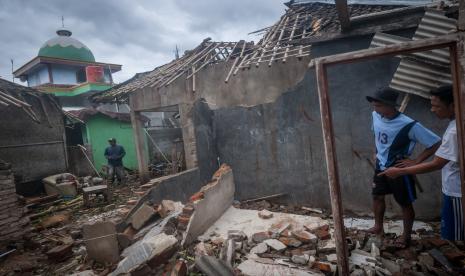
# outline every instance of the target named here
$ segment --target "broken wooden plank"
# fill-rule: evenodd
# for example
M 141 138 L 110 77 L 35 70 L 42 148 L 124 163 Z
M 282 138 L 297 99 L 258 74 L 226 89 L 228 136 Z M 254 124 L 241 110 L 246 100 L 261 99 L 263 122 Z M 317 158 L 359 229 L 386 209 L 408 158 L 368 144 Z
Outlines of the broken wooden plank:
M 271 199 L 281 197 L 287 195 L 287 193 L 277 193 L 279 194 L 268 195 L 270 196 L 265 196 L 257 198 L 249 199 L 242 202 L 245 203 L 257 201 Z

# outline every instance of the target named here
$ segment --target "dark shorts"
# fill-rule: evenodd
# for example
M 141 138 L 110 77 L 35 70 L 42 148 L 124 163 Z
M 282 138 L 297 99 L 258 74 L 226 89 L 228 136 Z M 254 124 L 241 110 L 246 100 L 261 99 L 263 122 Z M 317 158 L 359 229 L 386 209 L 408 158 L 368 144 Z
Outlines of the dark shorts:
M 416 193 L 415 184 L 413 176 L 409 175 L 401 176 L 397 178 L 393 179 L 389 178 L 386 176 L 377 176 L 381 172 L 375 169 L 375 173 L 373 181 L 372 195 L 381 195 L 392 194 L 397 203 L 402 206 L 407 206 L 414 202 L 416 198 Z
M 443 193 L 442 209 L 441 214 L 441 235 L 442 239 L 454 241 L 464 241 L 464 226 L 462 212 L 462 203 L 460 197 L 456 197 L 448 196 Z

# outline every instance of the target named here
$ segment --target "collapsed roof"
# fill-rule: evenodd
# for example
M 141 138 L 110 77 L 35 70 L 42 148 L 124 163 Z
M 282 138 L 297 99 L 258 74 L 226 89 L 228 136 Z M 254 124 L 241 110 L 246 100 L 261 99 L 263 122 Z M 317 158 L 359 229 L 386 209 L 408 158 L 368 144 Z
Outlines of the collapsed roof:
M 139 89 L 146 88 L 160 88 L 169 85 L 183 75 L 188 79 L 207 66 L 229 61 L 233 63 L 228 73 L 225 77 L 225 82 L 228 82 L 229 78 L 237 74 L 240 69 L 250 68 L 252 65 L 259 66 L 264 63 L 269 66 L 278 61 L 285 62 L 292 58 L 301 58 L 310 55 L 311 44 L 315 41 L 308 39 L 332 39 L 341 34 L 341 29 L 334 4 L 316 2 L 302 3 L 287 3 L 289 8 L 279 21 L 272 25 L 253 33 L 263 35 L 258 43 L 248 42 L 242 40 L 238 42 L 214 42 L 206 38 L 201 44 L 192 50 L 188 51 L 180 58 L 158 67 L 151 71 L 137 74 L 132 78 L 105 91 L 96 94 L 90 97 L 95 102 L 107 103 L 112 102 L 127 102 L 129 94 Z M 367 5 L 355 4 L 349 6 L 349 13 L 351 17 L 355 17 L 370 14 L 377 13 L 402 7 L 398 5 L 389 5 L 373 4 Z M 418 20 L 413 24 L 418 24 Z
M 33 97 L 38 98 L 40 103 L 41 103 L 42 109 L 45 109 L 43 100 L 46 100 L 52 103 L 57 109 L 61 110 L 61 108 L 57 101 L 54 99 L 52 95 L 42 93 L 32 88 L 16 84 L 7 80 L 0 78 L 0 109 L 7 108 L 19 109 L 26 113 L 34 122 L 40 123 L 40 119 L 34 111 L 31 104 L 28 103 L 26 99 L 28 97 Z

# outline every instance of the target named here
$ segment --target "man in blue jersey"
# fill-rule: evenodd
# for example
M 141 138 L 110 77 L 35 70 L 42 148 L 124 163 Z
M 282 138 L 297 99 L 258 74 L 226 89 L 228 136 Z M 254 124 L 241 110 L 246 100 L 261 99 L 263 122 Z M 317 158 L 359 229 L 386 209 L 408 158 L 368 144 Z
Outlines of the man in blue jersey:
M 411 238 L 411 232 L 415 215 L 414 209 L 412 204 L 416 197 L 416 193 L 414 179 L 413 175 L 407 175 L 393 179 L 387 177 L 379 174 L 388 168 L 394 166 L 401 167 L 405 167 L 420 163 L 430 157 L 440 145 L 440 138 L 432 132 L 414 120 L 403 114 L 396 109 L 396 101 L 398 96 L 398 92 L 390 88 L 384 88 L 375 92 L 374 96 L 367 96 L 366 99 L 371 103 L 374 110 L 372 115 L 376 149 L 376 167 L 373 182 L 372 194 L 373 196 L 373 208 L 375 219 L 375 226 L 367 231 L 371 233 L 376 234 L 384 234 L 383 223 L 385 208 L 385 194 L 392 194 L 396 201 L 402 208 L 404 230 L 402 236 L 397 239 L 395 243 L 397 247 L 404 248 L 408 246 Z M 426 149 L 415 159 L 408 159 L 412 152 L 417 142 L 423 145 Z
M 441 169 L 442 181 L 442 191 L 443 195 L 441 215 L 441 238 L 453 241 L 463 241 L 465 237 L 461 197 L 462 197 L 458 147 L 454 105 L 452 87 L 451 85 L 442 86 L 432 93 L 431 104 L 431 111 L 440 119 L 448 119 L 450 122 L 443 136 L 441 145 L 437 151 L 432 161 L 408 167 L 400 168 L 393 167 L 386 170 L 381 174 L 389 177 L 394 178 L 410 174 L 419 174 L 426 173 Z

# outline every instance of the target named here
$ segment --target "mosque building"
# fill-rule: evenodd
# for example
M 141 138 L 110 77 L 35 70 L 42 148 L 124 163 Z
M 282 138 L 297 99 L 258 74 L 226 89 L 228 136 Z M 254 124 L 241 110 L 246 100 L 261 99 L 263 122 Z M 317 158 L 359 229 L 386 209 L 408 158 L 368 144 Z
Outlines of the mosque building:
M 61 29 L 56 32 L 57 36 L 52 38 L 45 42 L 39 50 L 37 56 L 19 68 L 13 73 L 15 77 L 28 84 L 27 85 L 45 93 L 51 93 L 58 97 L 61 103 L 64 108 L 83 107 L 91 106 L 87 98 L 95 93 L 105 90 L 113 86 L 113 74 L 121 70 L 122 65 L 97 62 L 92 52 L 88 47 L 78 40 L 72 37 L 72 32 L 65 29 Z

